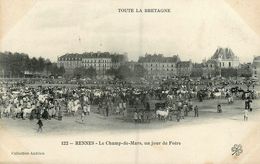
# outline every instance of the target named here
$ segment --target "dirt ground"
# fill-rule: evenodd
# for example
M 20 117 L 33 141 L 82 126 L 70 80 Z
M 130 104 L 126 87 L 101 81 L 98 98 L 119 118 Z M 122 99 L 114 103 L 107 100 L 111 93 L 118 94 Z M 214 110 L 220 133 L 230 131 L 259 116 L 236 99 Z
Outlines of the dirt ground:
M 179 122 L 175 120 L 171 121 L 152 120 L 151 123 L 136 124 L 130 121 L 126 121 L 119 117 L 106 117 L 96 114 L 90 114 L 82 124 L 78 117 L 64 117 L 62 121 L 52 120 L 43 121 L 44 126 L 42 133 L 36 133 L 37 127 L 36 120 L 15 120 L 4 118 L 0 120 L 0 162 L 46 162 L 53 163 L 55 162 L 76 163 L 155 163 L 256 163 L 260 160 L 258 156 L 260 152 L 260 144 L 259 140 L 260 136 L 260 100 L 254 100 L 252 104 L 253 112 L 249 112 L 249 119 L 246 123 L 243 119 L 244 101 L 235 100 L 234 104 L 226 104 L 227 100 L 206 100 L 202 102 L 194 102 L 199 108 L 199 118 L 194 118 L 194 112 L 189 113 L 189 116 Z M 144 143 L 148 141 L 157 143 L 161 141 L 160 145 L 124 145 L 118 146 L 109 144 L 109 142 L 130 142 L 132 141 Z M 242 144 L 243 152 L 238 156 L 232 155 L 231 149 L 234 144 Z M 12 152 L 25 152 L 35 151 L 44 153 L 44 155 L 12 155 Z M 76 141 L 92 141 L 98 145 L 75 145 Z M 218 102 L 222 103 L 223 113 L 217 113 L 216 109 Z M 74 144 L 64 145 L 60 144 L 63 140 Z M 175 142 L 181 145 L 168 145 Z M 167 145 L 162 145 L 163 141 L 167 142 Z M 105 145 L 99 145 L 100 142 Z

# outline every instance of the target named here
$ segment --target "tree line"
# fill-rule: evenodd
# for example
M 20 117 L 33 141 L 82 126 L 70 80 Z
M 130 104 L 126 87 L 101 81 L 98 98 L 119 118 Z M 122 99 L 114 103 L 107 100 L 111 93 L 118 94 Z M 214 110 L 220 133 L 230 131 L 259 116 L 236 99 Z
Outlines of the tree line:
M 29 76 L 41 75 L 48 76 L 52 75 L 56 76 L 65 74 L 65 70 L 63 67 L 59 68 L 58 68 L 56 63 L 52 63 L 49 59 L 45 59 L 42 57 L 37 58 L 33 57 L 31 58 L 27 55 L 29 54 L 20 53 L 14 52 L 16 53 L 6 52 L 0 52 L 0 73 L 1 77 L 23 77 L 31 75 Z
M 204 71 L 206 72 L 206 76 L 208 77 L 212 77 L 221 76 L 226 78 L 233 77 L 244 77 L 249 78 L 247 77 L 252 77 L 253 72 L 252 68 L 248 66 L 243 66 L 245 67 L 235 68 L 217 68 L 213 70 L 203 70 L 203 68 L 196 68 L 191 70 L 191 77 L 201 77 L 205 76 Z
M 134 77 L 139 78 L 144 77 L 147 71 L 145 69 L 142 65 L 136 64 L 132 71 L 128 65 L 122 65 L 117 68 L 111 68 L 102 73 L 104 74 L 102 75 L 111 76 L 117 79 L 121 79 L 132 78 Z M 87 77 L 90 78 L 95 78 L 97 75 L 98 74 L 95 68 L 91 67 L 87 68 L 83 67 L 78 67 L 73 70 L 72 75 L 73 77 L 78 79 Z

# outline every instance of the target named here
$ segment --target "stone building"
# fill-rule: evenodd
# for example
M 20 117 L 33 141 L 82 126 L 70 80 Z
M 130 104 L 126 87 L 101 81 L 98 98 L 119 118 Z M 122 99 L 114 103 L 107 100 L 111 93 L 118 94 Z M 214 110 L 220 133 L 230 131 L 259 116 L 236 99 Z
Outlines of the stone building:
M 165 57 L 161 54 L 156 54 L 150 55 L 152 54 L 147 54 L 143 57 L 139 57 L 138 63 L 140 63 L 147 71 L 147 77 L 154 78 L 167 78 L 177 76 L 176 64 L 180 61 L 180 59 L 178 55 L 176 55 L 169 57 Z
M 253 77 L 258 79 L 259 81 L 260 77 L 260 56 L 256 56 L 258 57 L 254 57 L 252 65 L 253 69 L 253 76 L 252 74 Z
M 82 65 L 82 54 L 66 54 L 60 57 L 58 57 L 57 66 L 60 67 L 64 67 L 66 71 L 67 70 L 74 69 L 78 67 L 81 67 Z
M 66 71 L 70 71 L 76 68 L 81 67 L 88 68 L 93 67 L 96 71 L 98 75 L 104 75 L 108 69 L 113 68 L 117 68 L 121 65 L 128 61 L 127 60 L 126 54 L 112 54 L 108 52 L 84 52 L 86 53 L 78 54 L 66 54 L 60 57 L 58 57 L 58 59 L 57 63 L 58 67 L 64 67 Z
M 205 63 L 205 68 L 203 74 L 204 76 L 210 78 L 218 76 L 220 76 L 220 63 L 219 65 L 218 61 L 211 59 L 206 62 Z
M 176 66 L 177 70 L 177 76 L 180 77 L 190 77 L 192 72 L 192 68 L 193 66 L 191 61 L 181 61 L 179 62 L 178 62 Z
M 106 71 L 112 67 L 112 61 L 109 53 L 87 53 L 83 55 L 82 60 L 82 66 L 87 69 L 91 67 L 93 67 L 96 71 L 98 75 L 103 75 L 107 72 Z
M 210 60 L 215 60 L 218 64 L 220 68 L 238 68 L 239 66 L 239 59 L 233 52 L 230 48 L 218 48 L 215 52 L 213 56 L 212 56 Z

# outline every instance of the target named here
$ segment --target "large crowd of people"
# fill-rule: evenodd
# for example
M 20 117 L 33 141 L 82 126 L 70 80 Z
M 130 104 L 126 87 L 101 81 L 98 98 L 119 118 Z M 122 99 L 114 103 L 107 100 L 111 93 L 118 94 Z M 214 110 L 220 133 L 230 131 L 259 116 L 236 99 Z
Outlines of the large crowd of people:
M 232 85 L 200 85 L 197 83 L 163 83 L 159 86 L 147 85 L 139 85 L 137 86 L 124 83 L 117 83 L 113 85 L 95 85 L 97 86 L 80 85 L 71 87 L 59 85 L 51 86 L 34 86 L 26 85 L 26 82 L 20 83 L 13 83 L 9 85 L 6 81 L 0 88 L 0 118 L 25 119 L 53 119 L 62 120 L 63 117 L 76 116 L 80 116 L 82 121 L 92 113 L 103 115 L 104 117 L 117 116 L 127 120 L 131 120 L 136 123 L 140 123 L 149 122 L 156 118 L 163 120 L 174 120 L 179 121 L 188 116 L 190 112 L 194 112 L 194 117 L 199 117 L 199 110 L 198 106 L 194 105 L 194 101 L 203 101 L 204 99 L 227 98 L 228 103 L 233 103 L 234 99 L 244 99 L 246 104 L 245 109 L 251 109 L 250 104 L 252 100 L 258 97 L 258 92 L 254 90 L 245 89 Z M 221 111 L 219 103 L 217 111 Z

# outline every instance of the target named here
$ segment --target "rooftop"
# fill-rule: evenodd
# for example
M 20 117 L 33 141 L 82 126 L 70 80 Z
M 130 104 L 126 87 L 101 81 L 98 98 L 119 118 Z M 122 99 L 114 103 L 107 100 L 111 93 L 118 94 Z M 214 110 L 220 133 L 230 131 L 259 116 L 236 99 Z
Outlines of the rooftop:
M 150 55 L 152 54 L 147 54 L 143 57 L 144 56 L 139 57 L 138 63 L 139 62 L 154 62 L 169 63 L 175 63 L 180 61 L 180 59 L 178 55 L 174 55 L 170 57 L 165 57 L 161 54 L 156 54 Z
M 214 54 L 211 58 L 212 59 L 235 59 L 237 60 L 238 58 L 233 52 L 230 48 L 221 48 L 221 47 L 217 49 Z
M 85 52 L 81 54 L 76 53 L 72 53 L 66 54 L 62 56 L 59 57 L 58 60 L 63 60 L 67 58 L 69 58 L 71 60 L 82 60 L 82 58 L 111 58 L 112 62 L 122 61 L 122 60 L 126 61 L 127 59 L 126 55 L 125 54 L 121 54 L 113 53 L 114 54 L 107 52 Z
M 181 61 L 177 63 L 177 67 L 190 67 L 192 63 L 191 61 Z

